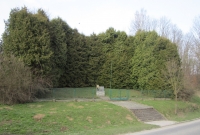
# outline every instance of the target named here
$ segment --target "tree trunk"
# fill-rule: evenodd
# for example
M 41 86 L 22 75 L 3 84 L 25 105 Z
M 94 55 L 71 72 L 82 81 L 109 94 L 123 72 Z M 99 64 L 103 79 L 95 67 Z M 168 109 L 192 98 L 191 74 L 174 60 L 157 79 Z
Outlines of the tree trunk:
M 175 115 L 177 115 L 177 92 L 175 95 Z

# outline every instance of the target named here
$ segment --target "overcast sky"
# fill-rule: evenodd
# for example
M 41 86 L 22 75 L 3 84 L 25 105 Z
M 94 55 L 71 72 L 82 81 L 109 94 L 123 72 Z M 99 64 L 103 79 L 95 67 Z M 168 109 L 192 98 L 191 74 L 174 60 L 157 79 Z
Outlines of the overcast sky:
M 88 35 L 92 34 L 93 32 L 97 34 L 101 32 L 105 32 L 109 27 L 113 27 L 117 30 L 121 30 L 129 34 L 130 25 L 132 20 L 134 19 L 134 15 L 136 11 L 140 11 L 141 9 L 145 9 L 150 17 L 157 19 L 164 16 L 171 20 L 171 22 L 175 24 L 185 33 L 189 31 L 192 26 L 193 21 L 195 17 L 200 16 L 200 0 L 0 0 L 0 6 L 1 4 L 0 13 L 0 35 L 4 32 L 5 25 L 4 24 L 4 20 L 8 20 L 10 11 L 14 8 L 26 6 L 32 11 L 36 11 L 39 7 L 45 10 L 51 19 L 59 16 L 64 20 L 73 28 L 77 28 L 79 32 Z

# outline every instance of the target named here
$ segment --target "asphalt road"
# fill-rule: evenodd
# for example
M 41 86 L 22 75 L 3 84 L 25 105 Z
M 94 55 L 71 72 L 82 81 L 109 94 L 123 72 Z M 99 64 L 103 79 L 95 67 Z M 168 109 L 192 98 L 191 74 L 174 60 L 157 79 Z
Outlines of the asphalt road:
M 127 135 L 199 135 L 200 133 L 200 119 L 199 119 L 197 120 L 196 120 L 188 122 L 181 123 L 177 124 L 164 127 L 156 129 L 134 133 L 124 134 Z

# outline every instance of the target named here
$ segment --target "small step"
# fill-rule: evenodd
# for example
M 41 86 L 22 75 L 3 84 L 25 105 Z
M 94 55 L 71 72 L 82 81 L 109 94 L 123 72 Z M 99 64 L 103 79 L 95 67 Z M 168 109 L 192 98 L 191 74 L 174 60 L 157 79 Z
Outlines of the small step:
M 149 121 L 155 121 L 166 120 L 166 118 L 153 108 L 148 108 L 144 109 L 131 109 L 131 110 L 140 121 L 148 122 Z

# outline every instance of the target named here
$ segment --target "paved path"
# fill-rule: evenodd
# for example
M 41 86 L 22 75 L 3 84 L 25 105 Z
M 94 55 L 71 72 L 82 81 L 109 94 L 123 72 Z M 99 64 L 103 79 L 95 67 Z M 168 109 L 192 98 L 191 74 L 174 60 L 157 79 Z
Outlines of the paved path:
M 153 107 L 145 105 L 131 101 L 110 101 L 108 102 L 119 106 L 121 106 L 131 110 L 136 109 L 144 109 L 153 108 Z M 157 125 L 161 127 L 175 124 L 177 122 L 173 121 L 163 120 L 158 120 L 160 121 L 157 121 L 143 122 L 147 124 Z
M 124 107 L 128 109 L 142 109 L 153 108 L 153 107 L 145 105 L 131 101 L 109 101 L 109 102 L 114 104 L 117 105 Z

